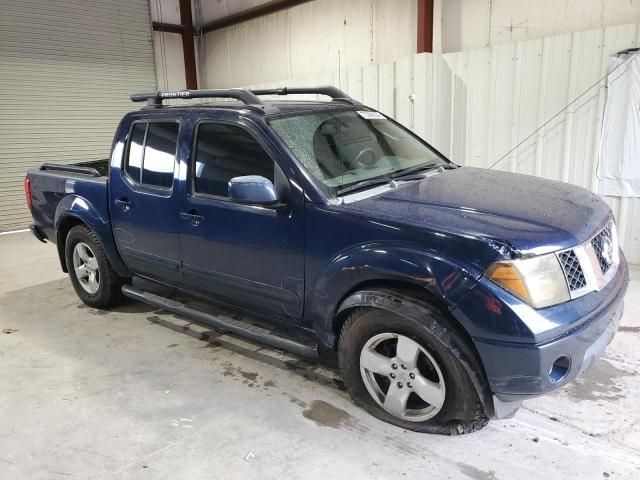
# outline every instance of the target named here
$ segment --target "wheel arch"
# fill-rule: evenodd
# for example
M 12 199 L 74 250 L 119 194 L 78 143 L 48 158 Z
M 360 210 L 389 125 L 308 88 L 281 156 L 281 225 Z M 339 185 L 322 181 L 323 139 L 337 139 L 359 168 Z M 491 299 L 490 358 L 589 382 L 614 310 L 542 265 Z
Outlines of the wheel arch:
M 350 314 L 354 309 L 361 308 L 375 308 L 379 300 L 376 295 L 362 295 L 363 293 L 376 292 L 379 296 L 384 292 L 391 291 L 396 292 L 400 295 L 415 298 L 419 298 L 436 308 L 441 312 L 451 317 L 454 322 L 458 321 L 449 314 L 449 307 L 446 301 L 432 292 L 415 283 L 399 280 L 388 280 L 371 280 L 360 283 L 349 290 L 338 303 L 333 319 L 332 330 L 335 336 L 334 347 L 337 348 L 337 344 L 341 330 Z
M 65 215 L 60 220 L 56 230 L 56 245 L 61 266 L 63 272 L 68 273 L 68 270 L 66 264 L 66 257 L 65 253 L 66 239 L 70 230 L 77 225 L 83 225 L 90 229 L 88 225 L 79 218 L 73 215 Z
M 352 312 L 358 309 L 365 308 L 375 308 L 387 310 L 396 314 L 419 321 L 421 315 L 434 309 L 440 313 L 447 323 L 445 327 L 452 329 L 457 335 L 461 337 L 471 354 L 471 358 L 460 359 L 476 390 L 481 401 L 485 414 L 490 417 L 494 415 L 493 401 L 486 373 L 480 356 L 471 337 L 467 331 L 451 313 L 450 309 L 445 301 L 427 290 L 409 282 L 404 282 L 374 281 L 376 282 L 365 282 L 357 286 L 343 298 L 336 310 L 333 323 L 335 342 L 334 349 L 337 350 L 337 344 L 343 327 Z M 473 368 L 472 362 L 478 367 Z
M 111 229 L 109 218 L 104 218 L 91 204 L 81 197 L 74 195 L 69 195 L 62 200 L 56 210 L 54 225 L 58 253 L 62 269 L 66 273 L 68 273 L 65 256 L 65 249 L 66 239 L 70 230 L 77 225 L 83 224 L 94 233 L 101 245 L 109 262 L 118 275 L 122 277 L 129 277 L 131 273 L 120 258 Z

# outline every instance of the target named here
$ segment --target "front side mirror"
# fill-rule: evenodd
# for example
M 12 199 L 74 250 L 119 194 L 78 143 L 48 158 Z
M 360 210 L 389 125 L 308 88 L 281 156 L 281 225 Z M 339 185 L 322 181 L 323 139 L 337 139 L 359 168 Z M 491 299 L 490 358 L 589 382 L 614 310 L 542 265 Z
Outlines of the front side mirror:
M 238 203 L 268 207 L 276 207 L 281 205 L 273 183 L 265 177 L 255 175 L 235 177 L 230 180 L 228 184 L 228 191 L 230 200 Z

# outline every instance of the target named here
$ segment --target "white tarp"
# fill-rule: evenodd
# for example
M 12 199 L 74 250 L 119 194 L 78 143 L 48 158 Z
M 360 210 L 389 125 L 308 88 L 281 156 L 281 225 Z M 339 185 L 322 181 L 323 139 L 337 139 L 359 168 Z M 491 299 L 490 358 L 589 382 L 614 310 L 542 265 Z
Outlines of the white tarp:
M 597 174 L 597 190 L 599 194 L 624 197 L 640 197 L 640 52 L 618 55 L 611 67 L 607 85 L 608 89 L 600 144 Z

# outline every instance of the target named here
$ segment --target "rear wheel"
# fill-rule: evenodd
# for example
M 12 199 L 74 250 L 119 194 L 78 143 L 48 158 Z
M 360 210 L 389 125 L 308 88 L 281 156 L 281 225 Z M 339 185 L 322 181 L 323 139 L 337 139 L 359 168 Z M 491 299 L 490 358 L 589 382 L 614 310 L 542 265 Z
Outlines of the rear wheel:
M 72 259 L 75 274 L 78 281 L 83 290 L 90 294 L 96 294 L 99 289 L 100 283 L 100 274 L 97 259 L 92 249 L 85 242 L 77 242 L 73 250 Z
M 452 330 L 446 329 L 446 319 L 437 311 L 426 312 L 424 321 L 418 322 L 381 309 L 366 308 L 355 310 L 348 319 L 342 330 L 339 344 L 339 363 L 345 385 L 354 402 L 381 420 L 407 429 L 420 432 L 446 434 L 459 434 L 479 430 L 488 422 L 475 388 L 462 362 L 462 356 L 469 353 L 461 338 Z
M 80 299 L 89 306 L 96 308 L 108 308 L 117 304 L 123 299 L 121 288 L 126 281 L 116 273 L 111 266 L 98 239 L 90 229 L 83 225 L 77 225 L 70 230 L 65 242 L 65 256 L 67 269 L 73 286 Z

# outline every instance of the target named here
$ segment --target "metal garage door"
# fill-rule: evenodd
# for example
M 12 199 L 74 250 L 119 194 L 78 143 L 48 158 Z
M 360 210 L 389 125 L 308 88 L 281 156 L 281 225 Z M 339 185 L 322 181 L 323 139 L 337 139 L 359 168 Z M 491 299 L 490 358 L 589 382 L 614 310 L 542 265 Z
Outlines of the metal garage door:
M 22 228 L 30 224 L 30 215 L 25 203 L 22 182 L 27 169 L 45 162 L 73 162 L 107 157 L 114 129 L 123 113 L 134 108 L 127 95 L 134 91 L 154 90 L 156 86 L 152 47 L 148 0 L 3 0 L 0 12 L 0 231 Z

